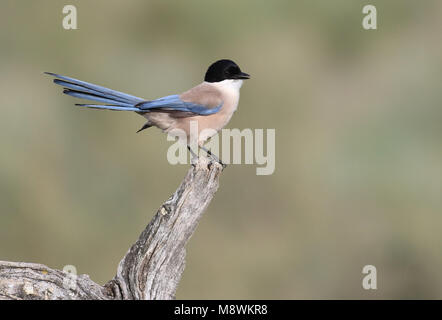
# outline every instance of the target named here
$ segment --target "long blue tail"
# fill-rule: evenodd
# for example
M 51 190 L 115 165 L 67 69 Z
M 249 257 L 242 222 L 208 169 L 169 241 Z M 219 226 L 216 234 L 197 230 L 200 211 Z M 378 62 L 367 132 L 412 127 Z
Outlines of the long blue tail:
M 46 72 L 45 73 L 54 77 L 54 83 L 65 88 L 63 93 L 77 98 L 95 101 L 101 104 L 76 104 L 77 106 L 121 111 L 134 111 L 139 113 L 154 112 L 159 112 L 174 113 L 181 116 L 187 116 L 202 115 L 206 116 L 216 113 L 222 108 L 223 101 L 217 106 L 209 107 L 191 102 L 182 101 L 179 95 L 171 95 L 153 100 L 147 101 L 141 98 L 93 84 L 76 79 L 52 73 Z
M 78 106 L 94 108 L 124 111 L 140 111 L 140 109 L 134 106 L 146 100 L 141 98 L 124 93 L 86 82 L 76 79 L 52 73 L 46 72 L 44 73 L 54 77 L 54 83 L 63 87 L 65 87 L 63 93 L 77 98 L 90 100 L 102 103 L 103 104 L 75 104 Z

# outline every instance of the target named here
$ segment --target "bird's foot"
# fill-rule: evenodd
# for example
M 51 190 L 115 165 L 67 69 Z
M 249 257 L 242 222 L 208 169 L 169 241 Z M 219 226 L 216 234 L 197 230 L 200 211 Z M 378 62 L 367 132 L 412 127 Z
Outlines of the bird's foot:
M 210 154 L 208 159 L 210 160 L 208 167 L 209 165 L 209 169 L 213 164 L 214 163 L 216 163 L 222 166 L 222 167 L 224 170 L 227 166 L 227 164 L 223 163 L 220 159 L 212 154 L 211 156 Z
M 223 169 L 227 167 L 227 165 L 222 162 L 219 158 L 208 149 L 202 146 L 200 146 L 201 149 L 206 152 L 206 153 L 209 157 L 211 160 L 211 162 L 216 162 L 222 166 L 223 168 Z
M 193 167 L 197 167 L 196 166 L 199 161 L 199 157 L 195 156 L 193 156 L 190 161 L 190 162 Z

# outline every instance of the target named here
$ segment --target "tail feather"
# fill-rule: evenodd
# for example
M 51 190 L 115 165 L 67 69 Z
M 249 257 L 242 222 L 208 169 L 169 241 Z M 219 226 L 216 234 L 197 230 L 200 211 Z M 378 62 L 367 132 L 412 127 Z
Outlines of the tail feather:
M 54 83 L 61 86 L 65 88 L 65 90 L 69 89 L 72 91 L 80 92 L 84 93 L 88 93 L 95 96 L 104 97 L 103 93 L 98 91 L 86 88 L 82 86 L 71 83 L 63 80 L 55 79 L 54 78 Z M 106 97 L 110 100 L 118 101 L 124 103 L 132 103 L 126 99 L 117 97 L 117 96 L 106 95 Z
M 45 74 L 55 77 L 54 82 L 58 85 L 62 86 L 66 89 L 62 92 L 68 95 L 82 99 L 90 100 L 103 103 L 106 105 L 92 105 L 84 104 L 78 106 L 81 106 L 114 110 L 139 111 L 139 109 L 134 107 L 135 105 L 144 101 L 144 99 L 121 92 L 72 78 L 53 73 L 45 72 Z
M 75 104 L 76 106 L 83 107 L 94 108 L 99 109 L 103 109 L 119 111 L 131 111 L 140 112 L 140 109 L 139 109 L 135 107 L 124 107 L 113 105 L 107 105 L 89 104 Z
M 132 104 L 120 102 L 112 99 L 106 98 L 105 97 L 83 92 L 71 90 L 66 88 L 63 92 L 63 93 L 77 98 L 95 101 L 107 104 L 115 105 L 123 107 L 133 107 L 133 105 Z

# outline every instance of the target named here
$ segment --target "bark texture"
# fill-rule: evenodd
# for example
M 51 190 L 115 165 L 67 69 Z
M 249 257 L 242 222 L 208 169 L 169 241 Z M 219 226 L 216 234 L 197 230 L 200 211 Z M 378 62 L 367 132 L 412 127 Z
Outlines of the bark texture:
M 55 270 L 41 264 L 0 261 L 0 299 L 97 299 L 101 300 L 154 299 L 174 299 L 176 290 L 185 266 L 186 244 L 194 232 L 203 213 L 208 206 L 218 188 L 219 182 L 219 176 L 223 169 L 221 165 L 215 162 L 210 162 L 204 158 L 200 158 L 189 170 L 181 184 L 172 196 L 164 202 L 148 225 L 120 262 L 115 277 L 103 286 L 97 284 L 90 279 L 88 275 L 76 275 L 65 271 Z

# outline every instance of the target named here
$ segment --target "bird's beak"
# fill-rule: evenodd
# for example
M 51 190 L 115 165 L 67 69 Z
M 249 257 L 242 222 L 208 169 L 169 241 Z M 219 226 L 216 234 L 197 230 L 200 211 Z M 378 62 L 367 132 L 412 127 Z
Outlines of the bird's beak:
M 242 72 L 234 77 L 237 79 L 250 79 L 250 75 L 246 73 Z

